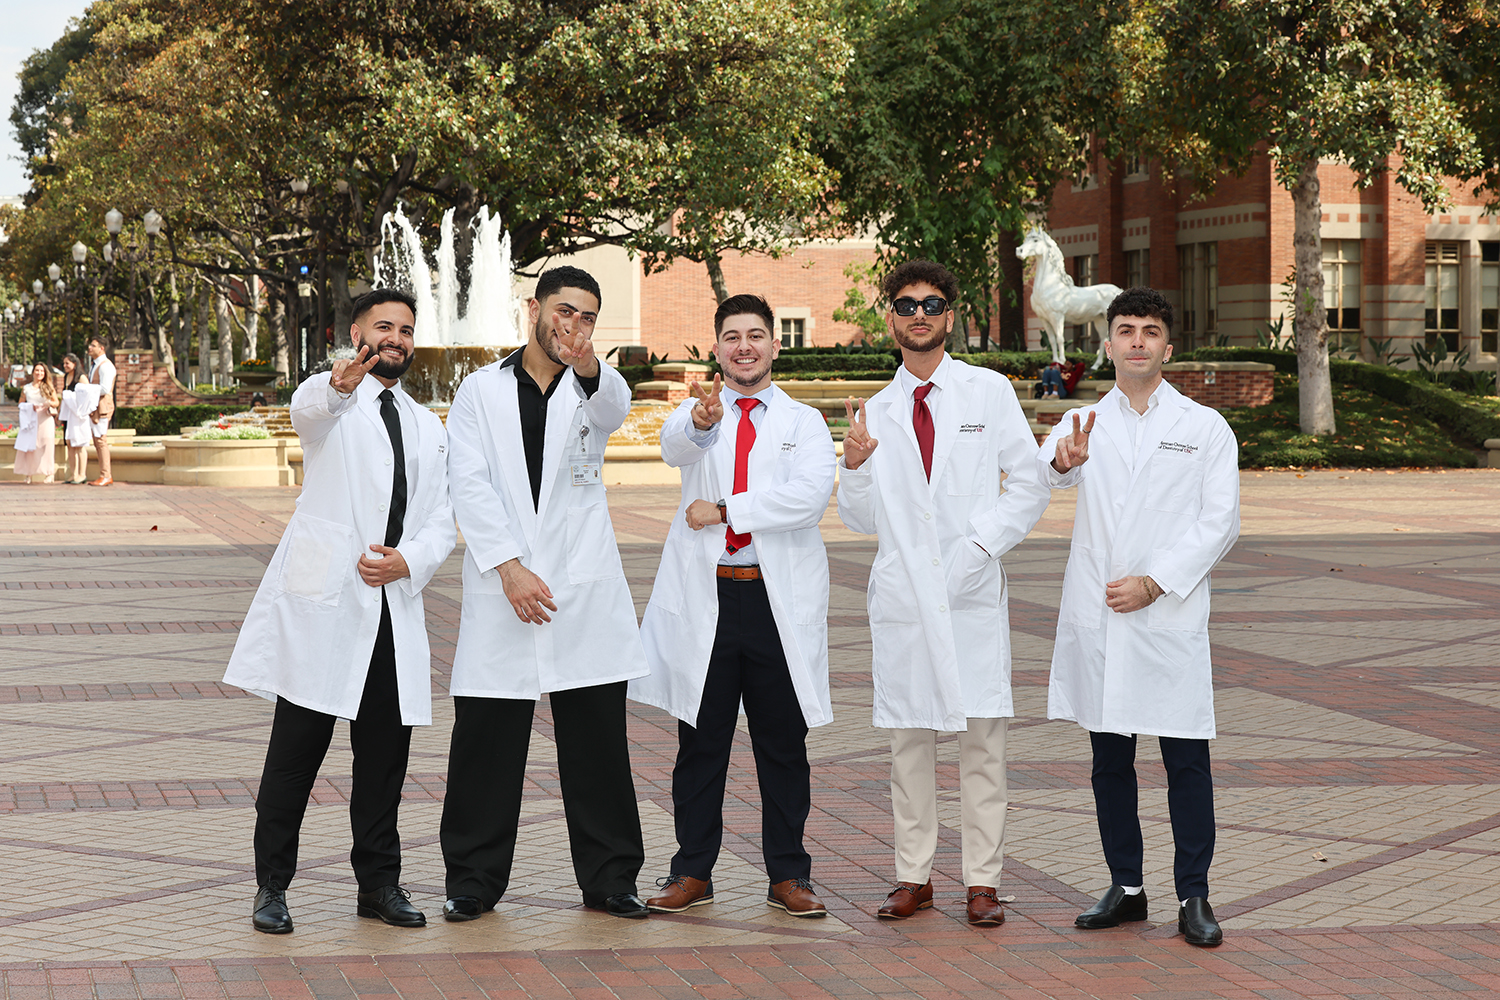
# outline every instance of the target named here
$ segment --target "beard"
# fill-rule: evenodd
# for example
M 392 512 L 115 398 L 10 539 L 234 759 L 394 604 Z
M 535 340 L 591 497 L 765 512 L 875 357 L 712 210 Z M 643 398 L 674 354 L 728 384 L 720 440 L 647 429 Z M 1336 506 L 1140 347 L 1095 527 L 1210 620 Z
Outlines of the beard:
M 559 350 L 550 331 L 545 326 L 543 320 L 539 318 L 534 327 L 531 339 L 538 344 L 546 356 L 554 363 L 560 365 L 567 365 L 560 357 Z
M 720 366 L 726 380 L 740 386 L 752 386 L 760 382 L 769 372 L 772 366 L 771 359 L 767 358 L 762 362 L 746 373 L 732 363 L 726 367 L 721 361 Z
M 925 339 L 920 339 L 912 334 L 907 330 L 893 329 L 893 337 L 900 347 L 919 353 L 929 352 L 946 342 L 947 333 L 940 328 L 934 326 L 928 333 Z
M 387 361 L 382 355 L 370 372 L 377 377 L 389 379 L 399 379 L 410 367 L 414 360 L 414 352 L 406 352 L 402 361 L 398 362 Z M 362 338 L 359 346 L 369 348 L 378 354 L 378 346 Z

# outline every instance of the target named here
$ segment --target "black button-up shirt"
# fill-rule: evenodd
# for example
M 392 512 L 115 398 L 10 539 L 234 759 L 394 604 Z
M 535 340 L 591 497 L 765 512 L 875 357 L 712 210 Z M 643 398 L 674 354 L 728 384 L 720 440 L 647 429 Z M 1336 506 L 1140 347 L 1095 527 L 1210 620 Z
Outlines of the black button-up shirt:
M 548 404 L 561 381 L 562 371 L 557 374 L 545 392 L 525 369 L 522 360 L 525 347 L 512 351 L 502 363 L 502 367 L 513 367 L 517 383 L 517 393 L 521 433 L 524 445 L 534 507 L 539 506 Z M 591 378 L 577 377 L 585 398 L 590 398 L 599 388 L 603 362 L 599 361 L 602 368 Z

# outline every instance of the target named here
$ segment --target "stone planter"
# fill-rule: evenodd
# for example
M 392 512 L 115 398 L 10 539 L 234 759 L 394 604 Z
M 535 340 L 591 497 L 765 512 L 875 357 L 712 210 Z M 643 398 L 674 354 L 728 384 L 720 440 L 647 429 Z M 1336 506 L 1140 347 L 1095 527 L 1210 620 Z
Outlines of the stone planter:
M 256 440 L 164 440 L 165 460 L 161 482 L 170 485 L 189 485 L 223 487 L 268 486 L 293 486 L 293 473 L 288 461 L 288 441 L 284 439 Z
M 25 477 L 14 475 L 15 455 L 15 437 L 0 438 L 0 480 L 23 481 Z M 110 429 L 106 437 L 113 455 L 130 451 L 135 434 L 134 428 Z M 60 479 L 65 473 L 67 449 L 59 434 L 55 442 L 54 455 L 56 463 L 55 476 Z M 88 460 L 86 478 L 91 480 L 99 475 L 93 447 L 91 443 L 86 449 Z M 124 474 L 117 461 L 113 463 L 112 473 L 117 481 L 131 481 L 160 482 L 160 478 L 128 479 L 129 471 Z M 143 474 L 149 477 L 153 475 L 152 470 L 146 470 Z

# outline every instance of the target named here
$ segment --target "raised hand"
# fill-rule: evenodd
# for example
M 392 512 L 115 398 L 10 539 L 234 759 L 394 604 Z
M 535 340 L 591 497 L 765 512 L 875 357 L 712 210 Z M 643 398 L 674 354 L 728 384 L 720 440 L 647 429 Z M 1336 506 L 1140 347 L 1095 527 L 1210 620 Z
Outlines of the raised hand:
M 864 402 L 864 398 L 852 399 L 846 398 L 846 410 L 849 422 L 849 429 L 844 439 L 844 451 L 843 455 L 845 466 L 851 471 L 856 470 L 872 455 L 878 445 L 878 440 L 869 435 Z M 855 402 L 859 405 L 856 411 Z
M 1095 422 L 1096 412 L 1090 411 L 1086 425 L 1080 426 L 1080 417 L 1076 411 L 1072 414 L 1073 431 L 1059 439 L 1054 457 L 1051 464 L 1057 472 L 1064 473 L 1081 465 L 1088 460 L 1088 440 Z
M 373 367 L 380 362 L 379 352 L 372 352 L 367 345 L 361 345 L 358 355 L 352 359 L 340 359 L 333 361 L 331 369 L 331 383 L 336 392 L 346 396 L 354 391 Z
M 573 367 L 576 375 L 588 378 L 598 374 L 599 364 L 590 335 L 580 330 L 569 329 L 566 319 L 559 312 L 554 312 L 551 318 L 553 326 L 559 337 L 559 359 L 565 364 Z
M 722 386 L 721 374 L 715 373 L 711 392 L 706 392 L 698 381 L 690 383 L 690 392 L 698 401 L 692 409 L 691 414 L 695 427 L 701 431 L 705 431 L 723 418 L 724 410 L 720 394 Z
M 556 612 L 557 608 L 550 590 L 541 578 L 521 564 L 519 558 L 513 558 L 497 567 L 505 593 L 519 619 L 532 624 L 541 624 L 552 621 L 546 611 Z

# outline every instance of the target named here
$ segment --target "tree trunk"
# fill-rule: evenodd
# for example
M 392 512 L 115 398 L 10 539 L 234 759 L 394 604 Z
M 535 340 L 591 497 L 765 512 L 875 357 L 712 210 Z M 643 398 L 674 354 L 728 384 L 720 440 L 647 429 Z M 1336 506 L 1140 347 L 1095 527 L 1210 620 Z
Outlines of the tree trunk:
M 1023 297 L 1025 281 L 1023 261 L 1014 253 L 1018 246 L 1014 233 L 1008 229 L 1002 228 L 998 234 L 997 247 L 999 270 L 1002 279 L 997 297 L 996 309 L 998 316 L 995 348 L 1001 350 L 1009 349 L 1026 351 L 1026 330 Z
M 211 358 L 212 340 L 209 331 L 210 306 L 207 283 L 201 280 L 195 294 L 197 301 L 196 318 L 196 333 L 198 341 L 198 364 L 197 381 L 201 383 L 211 382 L 212 369 Z
M 273 351 L 274 355 L 273 367 L 290 381 L 289 352 L 290 338 L 288 332 L 289 317 L 286 308 L 284 285 L 267 286 L 273 300 L 271 317 L 274 341 Z
M 968 353 L 969 312 L 968 308 L 955 308 L 955 322 L 946 339 L 945 349 L 949 354 Z
M 337 254 L 329 259 L 328 265 L 329 281 L 328 285 L 333 309 L 333 349 L 352 346 L 350 332 L 352 325 L 352 299 L 348 286 L 349 258 L 341 254 Z
M 1296 277 L 1294 325 L 1298 354 L 1300 428 L 1304 434 L 1331 435 L 1336 432 L 1327 345 L 1327 330 L 1321 255 L 1321 201 L 1317 158 L 1305 162 L 1297 182 L 1291 190 L 1294 207 L 1294 244 Z
M 261 304 L 261 284 L 259 278 L 252 272 L 246 280 L 248 302 L 245 312 L 245 327 L 246 333 L 244 359 L 254 359 L 259 357 L 259 328 Z M 258 267 L 258 262 L 252 260 L 252 267 Z
M 176 271 L 172 270 L 169 274 L 169 287 L 171 299 L 169 324 L 172 332 L 176 361 L 175 370 L 179 381 L 186 385 L 190 383 L 190 330 L 187 317 L 184 312 L 177 282 Z
M 217 362 L 217 371 L 226 382 L 233 367 L 232 334 L 229 314 L 230 304 L 221 287 L 216 284 L 213 290 L 213 309 L 216 323 L 218 355 Z
M 719 256 L 715 254 L 711 254 L 706 258 L 705 263 L 707 267 L 709 279 L 715 295 L 717 303 L 722 304 L 729 296 Z

